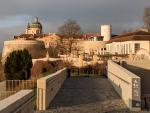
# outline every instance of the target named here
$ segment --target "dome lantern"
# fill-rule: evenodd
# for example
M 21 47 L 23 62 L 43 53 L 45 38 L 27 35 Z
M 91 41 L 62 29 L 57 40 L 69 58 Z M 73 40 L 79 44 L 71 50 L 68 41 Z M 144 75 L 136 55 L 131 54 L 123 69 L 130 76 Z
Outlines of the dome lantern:
M 35 17 L 34 21 L 36 22 L 34 23 L 38 23 L 38 17 Z

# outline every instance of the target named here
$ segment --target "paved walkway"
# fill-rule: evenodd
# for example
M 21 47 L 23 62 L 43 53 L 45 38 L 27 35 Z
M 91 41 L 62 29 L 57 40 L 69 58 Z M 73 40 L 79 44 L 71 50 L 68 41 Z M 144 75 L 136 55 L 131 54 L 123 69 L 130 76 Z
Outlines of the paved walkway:
M 129 112 L 125 105 L 118 95 L 113 89 L 111 85 L 107 79 L 102 77 L 89 77 L 91 78 L 85 77 L 71 77 L 65 81 L 62 87 L 50 105 L 49 110 L 46 112 L 49 113 L 129 113 Z

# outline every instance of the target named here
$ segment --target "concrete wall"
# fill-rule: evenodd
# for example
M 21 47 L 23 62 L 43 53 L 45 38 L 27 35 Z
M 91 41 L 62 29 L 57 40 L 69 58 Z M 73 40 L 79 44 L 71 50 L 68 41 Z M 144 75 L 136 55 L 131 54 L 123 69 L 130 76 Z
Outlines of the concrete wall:
M 37 109 L 40 110 L 46 110 L 48 107 L 50 103 L 53 99 L 59 90 L 60 88 L 67 76 L 67 69 L 65 68 L 61 70 L 60 70 L 55 73 L 45 77 L 41 78 L 37 80 Z
M 33 91 L 31 90 L 21 90 L 21 91 L 5 99 L 0 101 L 0 113 L 34 113 L 34 100 L 33 96 L 34 98 Z
M 140 77 L 139 77 L 134 74 L 130 72 L 124 68 L 117 64 L 112 61 L 108 61 L 108 78 L 116 91 L 121 97 L 124 101 L 128 108 L 134 111 L 134 110 L 137 111 L 141 110 L 141 88 L 140 90 L 141 85 L 140 81 Z
M 6 91 L 6 81 L 2 81 L 1 83 L 0 81 L 0 91 Z
M 125 68 L 126 68 L 137 75 L 141 78 L 141 94 L 143 98 L 145 95 L 150 95 L 150 60 L 136 60 L 134 61 L 127 61 L 126 64 L 125 66 L 124 64 Z

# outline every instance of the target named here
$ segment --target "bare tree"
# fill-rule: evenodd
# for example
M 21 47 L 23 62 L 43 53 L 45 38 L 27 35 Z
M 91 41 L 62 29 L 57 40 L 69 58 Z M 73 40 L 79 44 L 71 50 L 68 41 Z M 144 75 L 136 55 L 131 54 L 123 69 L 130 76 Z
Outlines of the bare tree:
M 68 19 L 69 20 L 65 21 L 63 25 L 58 28 L 58 33 L 59 33 L 65 36 L 66 39 L 65 42 L 68 47 L 65 48 L 69 50 L 68 51 L 70 54 L 72 51 L 73 45 L 76 37 L 77 38 L 81 32 L 81 28 L 79 24 L 78 24 L 76 20 Z
M 149 29 L 150 29 L 150 7 L 146 7 L 148 8 L 145 8 L 144 15 L 144 23 L 146 28 Z

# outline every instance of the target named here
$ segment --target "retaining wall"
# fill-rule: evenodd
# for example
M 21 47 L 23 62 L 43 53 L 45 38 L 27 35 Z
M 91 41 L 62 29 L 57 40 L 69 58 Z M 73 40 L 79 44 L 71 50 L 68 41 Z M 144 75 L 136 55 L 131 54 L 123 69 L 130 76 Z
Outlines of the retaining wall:
M 46 110 L 53 99 L 61 87 L 61 86 L 66 78 L 68 74 L 67 73 L 67 69 L 65 68 L 61 70 L 60 70 L 55 73 L 45 77 L 41 78 L 37 80 L 37 110 Z
M 27 49 L 31 55 L 33 59 L 34 58 L 41 58 L 45 57 L 46 52 L 44 42 L 39 41 L 35 40 L 13 40 L 9 41 L 4 41 L 4 43 L 2 55 L 2 60 L 1 60 L 4 65 L 6 59 L 9 55 L 11 52 L 19 50 Z
M 126 69 L 117 64 L 112 61 L 108 61 L 108 69 L 107 69 L 108 78 L 116 91 L 121 97 L 124 101 L 127 106 L 130 110 L 137 111 L 141 110 L 141 82 L 140 77 L 139 77 L 136 75 L 132 73 Z
M 21 91 L 5 99 L 0 101 L 0 113 L 34 113 L 34 98 L 33 91 L 31 90 L 21 90 Z

